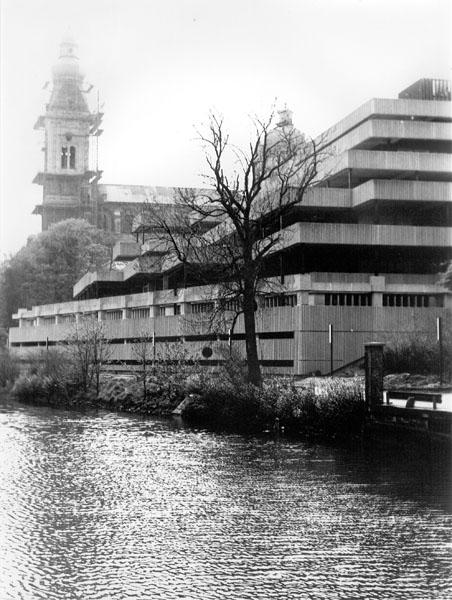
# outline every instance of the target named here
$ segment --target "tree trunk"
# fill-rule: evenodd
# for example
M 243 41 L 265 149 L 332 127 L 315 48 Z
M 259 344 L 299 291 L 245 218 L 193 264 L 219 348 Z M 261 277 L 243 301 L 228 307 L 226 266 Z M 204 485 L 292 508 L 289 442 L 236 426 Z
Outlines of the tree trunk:
M 246 353 L 248 372 L 248 378 L 249 382 L 259 387 L 261 386 L 262 380 L 258 356 L 256 335 L 255 314 L 255 298 L 252 284 L 245 282 L 244 289 L 244 323 L 245 331 Z

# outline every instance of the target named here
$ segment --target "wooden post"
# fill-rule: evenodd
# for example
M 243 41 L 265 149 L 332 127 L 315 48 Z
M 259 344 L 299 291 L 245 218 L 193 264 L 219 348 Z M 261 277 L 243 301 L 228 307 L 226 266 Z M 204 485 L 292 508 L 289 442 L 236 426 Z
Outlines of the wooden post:
M 365 391 L 366 403 L 369 411 L 371 412 L 373 408 L 383 404 L 383 355 L 384 343 L 372 342 L 365 344 Z

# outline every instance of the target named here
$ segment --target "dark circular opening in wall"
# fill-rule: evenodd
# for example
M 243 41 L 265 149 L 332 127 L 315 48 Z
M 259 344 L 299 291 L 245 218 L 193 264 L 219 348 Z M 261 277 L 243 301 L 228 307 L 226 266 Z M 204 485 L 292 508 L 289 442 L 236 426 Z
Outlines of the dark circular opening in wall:
M 202 354 L 204 358 L 209 358 L 212 356 L 213 352 L 211 348 L 209 347 L 204 347 L 202 350 Z

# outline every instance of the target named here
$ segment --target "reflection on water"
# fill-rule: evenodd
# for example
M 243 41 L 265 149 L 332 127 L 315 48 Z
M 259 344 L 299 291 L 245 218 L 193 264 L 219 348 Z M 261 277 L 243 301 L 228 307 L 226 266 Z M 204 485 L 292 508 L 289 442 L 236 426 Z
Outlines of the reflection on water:
M 294 599 L 451 598 L 450 486 L 442 471 L 426 463 L 405 461 L 391 452 L 378 456 L 292 442 L 282 442 L 186 429 L 166 420 L 149 420 L 103 413 L 83 414 L 11 405 L 0 408 L 0 599 L 177 599 Z

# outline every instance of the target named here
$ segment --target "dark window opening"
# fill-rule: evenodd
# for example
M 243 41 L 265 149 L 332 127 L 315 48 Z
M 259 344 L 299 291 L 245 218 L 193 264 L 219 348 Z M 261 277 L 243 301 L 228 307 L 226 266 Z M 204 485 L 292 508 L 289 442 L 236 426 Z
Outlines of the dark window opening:
M 75 169 L 76 161 L 76 148 L 73 146 L 71 146 L 70 149 L 70 167 L 71 169 Z
M 67 168 L 67 162 L 68 158 L 67 147 L 62 147 L 61 150 L 61 168 Z

